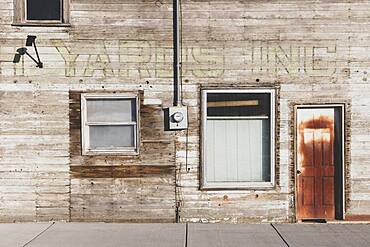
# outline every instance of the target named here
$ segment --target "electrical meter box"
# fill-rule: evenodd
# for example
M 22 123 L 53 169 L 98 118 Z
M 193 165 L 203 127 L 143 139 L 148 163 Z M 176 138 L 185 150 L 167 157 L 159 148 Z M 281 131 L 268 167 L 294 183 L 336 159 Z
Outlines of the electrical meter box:
M 176 130 L 183 130 L 188 128 L 188 116 L 187 107 L 185 106 L 176 106 L 172 107 L 166 108 L 164 110 L 164 122 L 165 130 L 169 131 Z

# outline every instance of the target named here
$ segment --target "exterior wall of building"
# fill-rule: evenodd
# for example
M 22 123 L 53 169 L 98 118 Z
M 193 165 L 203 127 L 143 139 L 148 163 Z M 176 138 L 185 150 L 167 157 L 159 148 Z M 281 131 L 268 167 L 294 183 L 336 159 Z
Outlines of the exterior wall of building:
M 14 5 L 12 0 L 0 0 L 0 221 L 43 221 L 54 220 L 77 221 L 175 222 L 177 205 L 180 221 L 201 222 L 250 222 L 295 221 L 294 120 L 294 106 L 300 104 L 324 104 L 333 103 L 345 105 L 345 212 L 348 219 L 370 217 L 370 118 L 368 112 L 370 104 L 368 79 L 370 55 L 370 17 L 368 13 L 370 1 L 286 1 L 182 0 L 182 75 L 183 103 L 189 107 L 189 130 L 176 132 L 163 132 L 163 108 L 172 105 L 172 0 L 70 0 L 70 26 L 13 26 Z M 276 168 L 276 185 L 274 189 L 214 190 L 200 190 L 201 150 L 200 140 L 201 108 L 201 90 L 207 88 L 276 88 Z M 136 92 L 140 94 L 141 149 L 139 156 L 81 156 L 80 143 L 80 94 L 84 92 Z M 25 55 L 19 64 L 11 63 L 17 48 L 24 46 L 26 35 L 37 35 L 36 41 L 44 68 L 40 69 Z

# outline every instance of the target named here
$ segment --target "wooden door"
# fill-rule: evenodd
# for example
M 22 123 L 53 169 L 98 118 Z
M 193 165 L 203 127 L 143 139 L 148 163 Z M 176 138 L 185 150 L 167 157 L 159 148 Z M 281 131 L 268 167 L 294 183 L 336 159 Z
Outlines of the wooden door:
M 335 172 L 334 163 L 334 108 L 297 108 L 297 188 L 297 219 L 335 219 L 334 181 L 334 176 Z

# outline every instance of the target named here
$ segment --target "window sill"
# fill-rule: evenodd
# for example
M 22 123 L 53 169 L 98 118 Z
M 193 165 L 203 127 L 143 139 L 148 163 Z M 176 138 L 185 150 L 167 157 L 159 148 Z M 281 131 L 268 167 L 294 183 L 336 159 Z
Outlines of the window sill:
M 10 25 L 14 26 L 27 27 L 71 27 L 72 25 L 68 23 L 13 23 Z
M 251 182 L 249 183 L 229 184 L 225 183 L 219 184 L 203 184 L 200 186 L 200 190 L 207 191 L 207 190 L 211 191 L 224 190 L 274 190 L 276 185 L 271 182 Z
M 139 154 L 139 152 L 135 151 L 83 151 L 82 154 L 84 156 L 138 156 Z

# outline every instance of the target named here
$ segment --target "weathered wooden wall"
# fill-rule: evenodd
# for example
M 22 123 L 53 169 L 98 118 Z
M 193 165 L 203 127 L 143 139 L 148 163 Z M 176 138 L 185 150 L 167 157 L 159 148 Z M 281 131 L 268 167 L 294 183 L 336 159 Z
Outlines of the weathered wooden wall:
M 368 110 L 370 105 L 368 78 L 370 59 L 370 1 L 338 0 L 334 1 L 292 0 L 278 1 L 182 0 L 183 76 L 184 104 L 189 106 L 190 127 L 188 132 L 166 133 L 162 131 L 161 107 L 171 105 L 172 83 L 172 0 L 70 0 L 70 27 L 36 27 L 12 26 L 13 0 L 0 0 L 0 221 L 56 220 L 89 221 L 174 221 L 174 197 L 180 202 L 181 221 L 214 222 L 289 221 L 294 219 L 293 126 L 293 108 L 295 104 L 310 103 L 346 103 L 346 213 L 350 216 L 370 216 L 370 115 Z M 202 87 L 268 87 L 277 89 L 276 124 L 276 188 L 271 190 L 199 191 L 200 151 L 200 91 Z M 79 150 L 78 93 L 91 90 L 98 91 L 142 91 L 141 133 L 142 149 L 139 157 L 82 157 Z M 11 62 L 16 49 L 23 46 L 27 34 L 37 35 L 37 43 L 45 68 L 39 69 L 26 57 L 16 66 Z M 178 170 L 176 195 L 172 168 L 175 164 Z M 139 172 L 135 166 L 149 166 Z M 159 150 L 170 151 L 161 157 Z M 133 173 L 138 175 L 126 177 Z
M 70 161 L 71 189 L 70 193 L 71 221 L 144 222 L 175 222 L 175 170 L 174 159 L 175 155 L 174 142 L 169 133 L 164 133 L 162 107 L 157 105 L 144 105 L 142 99 L 140 105 L 139 123 L 140 137 L 140 154 L 136 156 L 82 156 L 81 151 L 81 116 L 80 111 L 81 91 L 70 91 Z M 117 93 L 122 91 L 113 91 Z
M 1 125 L 0 147 L 0 221 L 34 221 L 65 220 L 69 218 L 69 189 L 70 182 L 69 178 L 68 153 L 68 123 L 64 120 L 68 119 L 68 111 L 65 107 L 68 102 L 68 92 L 54 91 L 37 91 L 32 89 L 18 88 L 23 91 L 11 90 L 2 90 L 0 94 Z

